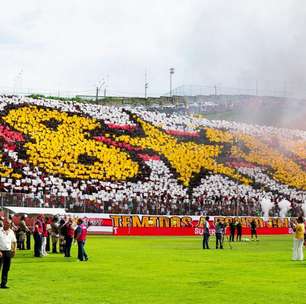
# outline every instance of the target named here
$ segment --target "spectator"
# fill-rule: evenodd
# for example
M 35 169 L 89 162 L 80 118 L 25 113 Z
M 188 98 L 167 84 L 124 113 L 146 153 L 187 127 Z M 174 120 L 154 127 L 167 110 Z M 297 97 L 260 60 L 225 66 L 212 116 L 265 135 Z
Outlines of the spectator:
M 79 261 L 88 261 L 88 257 L 84 247 L 85 245 L 86 240 L 87 236 L 87 227 L 83 224 L 83 220 L 82 219 L 78 219 L 77 221 L 77 225 L 78 225 L 75 231 L 75 240 L 77 241 L 78 247 L 78 257 Z
M 71 257 L 71 252 L 70 254 L 71 248 L 71 247 L 74 235 L 74 231 L 75 231 L 73 226 L 73 222 L 72 218 L 69 218 L 67 224 L 66 222 L 66 227 L 65 244 L 65 257 Z
M 242 233 L 242 226 L 240 221 L 239 221 L 236 223 L 237 233 L 236 241 L 241 241 Z
M 205 219 L 204 227 L 203 240 L 203 249 L 210 249 L 209 246 L 210 229 L 209 216 L 206 216 Z
M 303 252 L 304 232 L 305 232 L 304 225 L 304 220 L 302 217 L 298 217 L 297 222 L 297 223 L 294 228 L 295 234 L 294 233 L 293 246 L 293 251 L 292 260 L 298 260 L 302 261 L 304 258 Z
M 10 269 L 11 262 L 11 258 L 15 256 L 16 250 L 16 238 L 14 233 L 12 229 L 10 228 L 11 224 L 8 220 L 4 220 L 2 229 L 1 227 L 0 230 L 0 270 L 2 269 L 1 283 L 0 288 L 9 288 L 7 285 L 8 277 L 8 273 Z

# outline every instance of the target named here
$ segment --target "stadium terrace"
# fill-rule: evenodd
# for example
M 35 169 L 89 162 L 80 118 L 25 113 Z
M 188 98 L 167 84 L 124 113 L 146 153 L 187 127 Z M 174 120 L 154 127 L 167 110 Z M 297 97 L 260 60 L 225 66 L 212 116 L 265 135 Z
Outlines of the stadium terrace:
M 64 207 L 69 211 L 84 211 L 109 213 L 174 214 L 200 215 L 207 213 L 213 215 L 262 215 L 261 200 L 270 199 L 273 205 L 270 211 L 271 215 L 280 215 L 279 201 L 285 199 L 290 202 L 289 215 L 300 214 L 306 200 L 306 174 L 305 167 L 306 131 L 272 128 L 225 121 L 215 121 L 178 114 L 168 114 L 155 111 L 149 111 L 144 107 L 127 107 L 104 106 L 64 101 L 1 96 L 0 101 L 0 143 L 1 147 L 0 162 L 0 189 L 2 193 L 2 205 L 7 196 L 18 195 L 23 205 L 47 207 Z

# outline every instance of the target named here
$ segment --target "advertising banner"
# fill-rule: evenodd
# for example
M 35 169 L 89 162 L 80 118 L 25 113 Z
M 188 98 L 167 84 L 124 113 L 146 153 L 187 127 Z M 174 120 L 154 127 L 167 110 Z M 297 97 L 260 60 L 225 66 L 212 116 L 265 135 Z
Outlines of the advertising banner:
M 185 216 L 147 215 L 135 215 L 103 214 L 95 214 L 73 214 L 73 216 L 81 217 L 89 227 L 89 232 L 95 234 L 111 234 L 119 236 L 122 235 L 151 235 L 186 236 L 203 235 L 203 229 L 205 221 L 205 216 Z M 226 234 L 229 235 L 229 230 L 228 226 L 230 221 L 234 221 L 234 224 L 241 223 L 243 235 L 251 235 L 250 226 L 252 221 L 255 221 L 257 229 L 257 234 L 261 235 L 276 234 L 287 234 L 291 233 L 291 218 L 274 218 L 252 217 L 231 217 L 213 216 L 209 217 L 210 228 L 210 233 L 214 234 L 215 224 L 218 219 L 226 224 Z

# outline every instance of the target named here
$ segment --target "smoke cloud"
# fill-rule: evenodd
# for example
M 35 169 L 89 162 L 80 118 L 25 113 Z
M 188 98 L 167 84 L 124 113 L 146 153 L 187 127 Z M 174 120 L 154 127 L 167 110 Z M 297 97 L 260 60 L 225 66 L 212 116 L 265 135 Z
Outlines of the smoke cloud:
M 284 218 L 284 216 L 285 218 L 290 207 L 290 202 L 288 200 L 284 199 L 282 200 L 278 203 L 278 204 L 280 208 L 280 217 Z
M 269 198 L 264 198 L 266 199 L 262 199 L 260 203 L 262 208 L 262 210 L 264 214 L 263 216 L 266 218 L 270 217 L 269 216 L 269 212 L 270 210 L 273 206 L 273 204 Z

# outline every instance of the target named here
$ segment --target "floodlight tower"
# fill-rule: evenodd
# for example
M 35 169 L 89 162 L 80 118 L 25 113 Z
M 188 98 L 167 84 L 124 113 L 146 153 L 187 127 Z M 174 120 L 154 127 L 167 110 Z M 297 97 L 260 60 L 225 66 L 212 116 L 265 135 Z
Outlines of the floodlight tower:
M 105 83 L 105 80 L 103 79 L 97 83 L 96 88 L 96 102 L 98 102 L 99 92 L 102 87 Z
M 172 97 L 172 77 L 175 71 L 175 69 L 174 68 L 170 68 L 169 70 L 170 74 L 170 97 Z
M 145 81 L 144 85 L 145 91 L 145 100 L 147 97 L 147 92 L 149 84 L 147 80 L 147 70 L 145 73 Z

